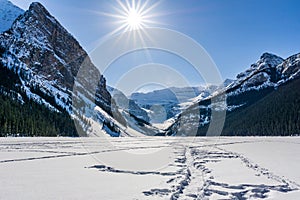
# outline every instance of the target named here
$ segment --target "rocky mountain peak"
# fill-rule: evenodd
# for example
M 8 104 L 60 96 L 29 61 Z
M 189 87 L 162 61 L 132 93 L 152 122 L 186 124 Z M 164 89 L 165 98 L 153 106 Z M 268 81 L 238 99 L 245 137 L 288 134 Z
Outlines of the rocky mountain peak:
M 237 79 L 243 80 L 250 76 L 259 72 L 268 71 L 272 70 L 271 71 L 279 65 L 284 62 L 284 59 L 276 55 L 269 53 L 263 53 L 259 60 L 256 63 L 252 64 L 250 68 L 249 68 L 245 71 L 237 75 Z
M 28 10 L 17 18 L 10 29 L 0 35 L 0 47 L 6 50 L 2 61 L 6 67 L 17 71 L 22 71 L 22 74 L 27 74 L 22 76 L 24 87 L 28 88 L 42 88 L 43 92 L 56 98 L 57 103 L 65 107 L 65 102 L 69 102 L 68 106 L 70 109 L 71 96 L 74 84 L 79 71 L 83 65 L 86 74 L 80 77 L 80 83 L 82 87 L 97 91 L 100 94 L 95 94 L 107 112 L 110 108 L 111 97 L 106 89 L 106 81 L 91 61 L 88 55 L 75 38 L 52 16 L 42 4 L 36 2 L 31 4 Z M 28 94 L 32 96 L 30 89 Z
M 263 53 L 261 57 L 260 56 L 260 61 L 257 63 L 265 63 L 270 65 L 270 67 L 275 67 L 282 63 L 284 60 L 284 59 L 274 54 L 268 53 Z
M 9 30 L 1 37 L 6 37 L 1 41 L 5 41 L 3 45 L 16 50 L 13 54 L 22 62 L 24 63 L 37 74 L 45 76 L 49 80 L 57 80 L 60 84 L 69 89 L 72 89 L 74 82 L 74 77 L 76 76 L 81 64 L 86 59 L 86 64 L 92 66 L 94 65 L 89 61 L 87 54 L 74 37 L 52 16 L 42 4 L 35 2 L 30 5 L 29 9 L 23 15 L 19 16 L 13 24 L 10 30 Z
M 93 63 L 86 52 L 75 38 L 52 16 L 42 4 L 34 2 L 30 5 L 29 9 L 15 20 L 10 29 L 0 34 L 0 63 L 3 68 L 12 71 L 19 80 L 18 91 L 21 91 L 20 100 L 24 102 L 23 98 L 32 100 L 54 111 L 66 111 L 79 121 L 79 126 L 85 127 L 85 121 L 83 117 L 86 113 L 90 118 L 92 112 L 94 119 L 102 124 L 104 129 L 108 134 L 115 135 L 120 132 L 117 124 L 121 124 L 126 127 L 126 122 L 119 112 L 111 96 L 106 87 L 106 80 Z M 116 119 L 111 118 L 113 114 Z
M 262 54 L 260 58 L 261 59 L 267 59 L 280 58 L 280 57 L 274 54 L 267 52 L 266 52 Z
M 228 85 L 225 89 L 217 92 L 207 98 L 198 100 L 181 112 L 173 124 L 167 130 L 166 135 L 177 135 L 184 136 L 188 133 L 192 132 L 190 127 L 194 127 L 198 128 L 197 135 L 204 135 L 209 133 L 210 123 L 213 119 L 212 111 L 226 111 L 226 118 L 222 133 L 232 135 L 246 134 L 255 135 L 261 131 L 262 127 L 268 127 L 272 132 L 267 134 L 281 135 L 286 132 L 290 135 L 298 133 L 297 122 L 297 107 L 299 104 L 299 90 L 298 90 L 300 79 L 300 54 L 294 55 L 284 60 L 280 57 L 270 53 L 264 53 L 259 60 L 245 71 L 239 74 L 232 84 Z M 295 120 L 290 123 L 292 128 L 286 129 L 285 121 L 276 123 L 280 125 L 276 128 L 273 127 L 274 119 L 282 119 L 282 111 L 289 115 L 289 119 Z M 214 103 L 214 98 L 220 97 L 226 94 L 226 106 L 222 102 Z M 252 129 L 257 125 L 257 130 Z M 275 117 L 270 117 L 273 113 Z M 266 118 L 269 122 L 265 122 Z M 249 122 L 251 123 L 245 126 Z
M 41 3 L 37 2 L 32 2 L 29 8 L 29 11 L 38 13 L 47 15 L 51 15 L 50 14 L 47 10 Z

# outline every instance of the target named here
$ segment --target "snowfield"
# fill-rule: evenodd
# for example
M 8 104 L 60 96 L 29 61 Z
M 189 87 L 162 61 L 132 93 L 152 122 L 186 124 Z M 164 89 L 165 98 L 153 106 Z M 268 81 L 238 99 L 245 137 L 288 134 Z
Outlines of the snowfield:
M 119 138 L 96 137 L 92 138 L 0 138 L 0 199 L 85 199 L 99 199 L 103 200 L 120 199 L 182 199 L 186 200 L 193 199 L 300 199 L 300 137 L 285 138 L 275 137 L 241 137 L 199 138 L 155 137 Z

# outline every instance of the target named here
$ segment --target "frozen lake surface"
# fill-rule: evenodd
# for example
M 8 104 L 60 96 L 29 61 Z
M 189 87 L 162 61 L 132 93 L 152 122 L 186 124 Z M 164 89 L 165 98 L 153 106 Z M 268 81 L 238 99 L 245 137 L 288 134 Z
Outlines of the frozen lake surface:
M 300 137 L 275 138 L 258 137 L 230 138 L 226 137 L 214 138 L 170 138 L 156 137 L 116 138 L 97 137 L 99 138 L 0 138 L 0 199 L 83 199 L 119 200 L 134 199 L 226 199 L 300 199 Z

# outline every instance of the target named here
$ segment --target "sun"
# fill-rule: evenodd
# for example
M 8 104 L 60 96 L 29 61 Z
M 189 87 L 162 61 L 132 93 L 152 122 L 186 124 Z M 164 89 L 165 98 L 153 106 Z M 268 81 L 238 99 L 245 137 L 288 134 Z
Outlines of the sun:
M 116 3 L 113 7 L 114 12 L 112 13 L 101 13 L 107 16 L 112 17 L 115 19 L 115 24 L 119 25 L 118 26 L 112 33 L 112 34 L 120 32 L 134 31 L 138 30 L 142 30 L 154 24 L 159 24 L 153 19 L 159 15 L 153 11 L 159 5 L 160 1 L 144 0 L 117 0 L 117 5 Z M 152 3 L 155 2 L 154 4 Z
M 126 22 L 128 26 L 131 30 L 134 30 L 142 28 L 144 23 L 145 23 L 143 17 L 144 16 L 135 9 L 131 9 L 128 13 L 127 15 Z

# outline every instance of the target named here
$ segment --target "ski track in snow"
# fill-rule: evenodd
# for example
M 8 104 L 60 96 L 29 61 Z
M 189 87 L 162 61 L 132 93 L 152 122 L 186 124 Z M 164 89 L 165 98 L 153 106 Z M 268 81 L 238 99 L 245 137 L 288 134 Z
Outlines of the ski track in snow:
M 295 181 L 279 175 L 253 161 L 244 155 L 233 151 L 227 150 L 226 147 L 230 145 L 245 144 L 254 144 L 262 142 L 254 139 L 212 139 L 206 138 L 198 139 L 158 138 L 148 138 L 124 138 L 111 140 L 106 139 L 99 142 L 91 140 L 86 141 L 79 139 L 52 139 L 28 139 L 8 139 L 0 140 L 0 152 L 5 156 L 0 155 L 0 171 L 2 164 L 13 164 L 16 162 L 34 162 L 35 160 L 54 159 L 63 159 L 66 157 L 77 157 L 132 150 L 139 150 L 160 149 L 172 146 L 174 159 L 168 166 L 165 171 L 153 170 L 140 170 L 120 169 L 114 166 L 110 166 L 102 164 L 98 164 L 82 167 L 86 170 L 97 170 L 99 173 L 124 174 L 135 176 L 154 176 L 160 179 L 165 180 L 163 185 L 141 191 L 141 199 L 169 199 L 173 200 L 182 199 L 186 200 L 191 199 L 265 199 L 269 197 L 272 192 L 287 193 L 300 189 L 300 184 Z M 222 176 L 218 175 L 219 172 L 226 174 L 238 169 L 242 169 L 250 172 L 245 177 L 242 182 L 237 183 L 230 181 L 226 182 L 222 181 Z M 16 154 L 23 153 L 42 154 L 42 156 L 28 156 L 12 158 L 5 158 L 6 153 Z M 263 141 L 274 143 L 283 142 L 298 145 L 300 140 L 294 141 L 281 141 L 280 138 L 277 140 L 272 139 Z M 230 168 L 219 169 L 220 166 L 225 166 L 230 161 Z M 101 150 L 90 150 L 99 145 L 101 146 Z

